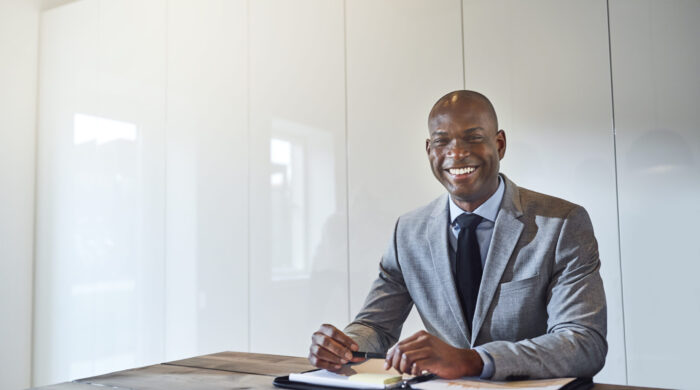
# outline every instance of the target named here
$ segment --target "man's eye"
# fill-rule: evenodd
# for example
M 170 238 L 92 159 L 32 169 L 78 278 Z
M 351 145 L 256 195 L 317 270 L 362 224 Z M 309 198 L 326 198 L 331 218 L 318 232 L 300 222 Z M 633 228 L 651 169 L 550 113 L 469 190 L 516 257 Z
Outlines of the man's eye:
M 477 142 L 482 142 L 484 139 L 484 137 L 480 135 L 476 135 L 468 137 L 468 142 L 479 143 Z
M 433 140 L 432 143 L 436 145 L 443 145 L 447 143 L 447 140 L 442 138 L 438 138 Z

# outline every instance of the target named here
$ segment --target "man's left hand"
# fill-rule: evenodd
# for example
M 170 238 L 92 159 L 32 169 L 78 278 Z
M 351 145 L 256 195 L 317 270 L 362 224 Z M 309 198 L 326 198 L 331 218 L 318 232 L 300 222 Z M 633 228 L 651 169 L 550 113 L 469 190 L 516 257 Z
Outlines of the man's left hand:
M 442 378 L 449 379 L 454 379 L 466 376 L 479 376 L 483 369 L 483 362 L 477 352 L 471 349 L 462 349 L 453 347 L 425 331 L 420 331 L 394 345 L 388 352 L 385 364 L 385 369 L 392 367 L 400 372 L 415 375 L 419 375 L 425 370 Z

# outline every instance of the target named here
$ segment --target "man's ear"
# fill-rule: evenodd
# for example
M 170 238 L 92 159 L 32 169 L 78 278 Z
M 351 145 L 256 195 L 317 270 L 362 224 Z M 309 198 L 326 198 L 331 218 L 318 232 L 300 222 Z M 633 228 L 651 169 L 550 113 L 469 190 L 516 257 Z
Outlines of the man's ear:
M 498 150 L 499 156 L 499 160 L 503 159 L 505 155 L 507 143 L 506 140 L 506 136 L 505 131 L 501 129 L 497 132 L 496 139 Z
M 430 151 L 430 140 L 428 137 L 425 142 L 425 145 L 426 153 L 428 153 L 429 155 Z

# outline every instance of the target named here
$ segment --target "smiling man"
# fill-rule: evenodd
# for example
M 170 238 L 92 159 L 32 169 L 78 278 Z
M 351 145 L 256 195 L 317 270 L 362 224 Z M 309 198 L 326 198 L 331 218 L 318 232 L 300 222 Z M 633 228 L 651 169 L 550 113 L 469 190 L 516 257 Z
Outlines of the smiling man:
M 433 173 L 448 192 L 425 206 L 402 216 L 397 220 L 389 247 L 380 262 L 379 273 L 359 314 L 343 331 L 325 323 L 312 336 L 309 359 L 315 366 L 335 371 L 344 364 L 363 360 L 351 356 L 352 351 L 386 352 L 386 367 L 392 366 L 400 371 L 415 374 L 427 370 L 444 378 L 471 376 L 500 380 L 519 378 L 591 377 L 603 367 L 607 353 L 605 296 L 599 272 L 600 262 L 590 219 L 583 208 L 570 202 L 519 187 L 498 171 L 506 150 L 506 134 L 499 129 L 495 111 L 488 98 L 476 92 L 463 90 L 449 93 L 438 100 L 430 112 L 428 123 L 430 133 L 425 146 Z M 426 329 L 397 343 L 404 321 L 415 303 Z

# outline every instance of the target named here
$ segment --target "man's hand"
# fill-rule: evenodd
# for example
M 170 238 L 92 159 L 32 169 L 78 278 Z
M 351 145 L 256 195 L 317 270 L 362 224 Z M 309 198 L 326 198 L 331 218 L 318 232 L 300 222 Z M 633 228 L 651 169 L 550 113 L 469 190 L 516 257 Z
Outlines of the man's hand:
M 352 351 L 356 351 L 360 348 L 351 338 L 333 326 L 328 324 L 323 324 L 312 336 L 312 341 L 308 358 L 311 364 L 319 368 L 326 369 L 330 371 L 337 371 L 341 369 L 341 365 L 350 362 L 360 362 L 365 360 L 362 358 L 352 358 Z
M 385 364 L 385 369 L 392 367 L 402 373 L 408 373 L 414 375 L 420 375 L 424 370 L 446 379 L 454 379 L 466 376 L 475 376 L 480 375 L 483 369 L 483 362 L 476 351 L 469 349 L 461 349 L 453 347 L 425 331 L 420 331 L 394 345 L 388 352 Z

